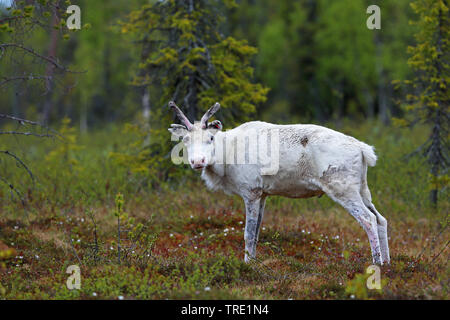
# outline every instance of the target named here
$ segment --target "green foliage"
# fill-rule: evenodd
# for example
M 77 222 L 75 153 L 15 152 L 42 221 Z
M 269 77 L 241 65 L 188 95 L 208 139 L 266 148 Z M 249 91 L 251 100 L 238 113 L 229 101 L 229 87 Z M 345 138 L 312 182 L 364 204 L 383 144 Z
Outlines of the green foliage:
M 45 173 L 53 183 L 54 190 L 66 197 L 73 192 L 74 182 L 77 181 L 81 182 L 80 177 L 84 175 L 84 168 L 80 164 L 77 155 L 83 152 L 83 147 L 79 144 L 76 129 L 70 126 L 71 120 L 66 117 L 61 122 L 61 126 L 59 129 L 62 139 L 55 140 L 54 146 L 50 148 L 44 158 Z
M 450 92 L 449 88 L 450 76 L 450 66 L 449 62 L 450 52 L 450 33 L 449 10 L 448 4 L 441 0 L 418 0 L 411 3 L 411 7 L 418 16 L 418 20 L 412 23 L 417 24 L 418 30 L 415 36 L 417 44 L 408 47 L 409 58 L 408 64 L 414 72 L 414 77 L 402 83 L 408 87 L 409 92 L 406 96 L 406 102 L 403 107 L 406 114 L 405 118 L 395 121 L 400 125 L 414 125 L 418 123 L 429 124 L 431 129 L 425 142 L 418 150 L 425 156 L 430 165 L 430 173 L 429 178 L 431 189 L 431 201 L 436 205 L 439 191 L 448 186 L 448 177 L 446 173 L 449 164 L 448 151 L 449 121 L 448 116 L 450 109 Z M 399 85 L 400 81 L 395 83 Z
M 17 153 L 35 175 L 35 185 L 12 158 L 0 156 L 0 176 L 18 187 L 25 201 L 11 201 L 9 184 L 0 183 L 0 299 L 149 299 L 349 299 L 353 295 L 360 299 L 448 299 L 448 265 L 446 256 L 449 203 L 447 170 L 443 165 L 438 175 L 430 173 L 422 158 L 404 158 L 426 140 L 433 128 L 432 113 L 448 114 L 448 10 L 444 1 L 416 0 L 412 8 L 419 15 L 418 25 L 407 25 L 411 12 L 408 0 L 382 2 L 382 30 L 366 30 L 366 0 L 300 1 L 281 0 L 197 1 L 192 9 L 187 1 L 116 0 L 107 3 L 83 0 L 76 2 L 82 9 L 82 31 L 68 31 L 63 20 L 53 24 L 53 0 L 18 2 L 16 7 L 0 12 L 0 44 L 18 41 L 40 55 L 50 51 L 52 30 L 56 30 L 56 60 L 81 73 L 53 74 L 59 78 L 52 90 L 35 76 L 47 74 L 48 63 L 27 52 L 11 65 L 10 54 L 0 50 L 0 112 L 39 119 L 46 101 L 54 101 L 51 122 L 68 116 L 58 129 L 65 139 L 45 139 L 0 135 L 0 149 Z M 165 107 L 170 99 L 176 100 L 192 121 L 217 100 L 224 109 L 217 115 L 227 128 L 256 116 L 272 122 L 326 121 L 335 114 L 340 122 L 326 125 L 376 146 L 379 161 L 368 173 L 369 185 L 378 210 L 388 218 L 392 264 L 382 269 L 383 292 L 367 291 L 365 269 L 371 262 L 367 236 L 351 216 L 326 196 L 304 200 L 269 197 L 258 249 L 258 261 L 253 265 L 244 264 L 243 204 L 240 198 L 207 192 L 194 171 L 172 164 L 169 156 L 172 145 L 167 127 L 174 118 Z M 387 101 L 400 97 L 403 80 L 411 89 L 404 108 L 407 117 L 396 120 L 399 124 L 421 123 L 408 131 L 370 121 L 354 121 L 380 112 L 381 88 L 392 79 L 400 79 L 384 93 Z M 82 289 L 69 291 L 66 286 L 68 265 L 81 264 Z M 424 190 L 441 190 L 437 214 L 428 201 Z M 150 118 L 141 117 L 142 97 L 149 93 Z M 417 43 L 409 49 L 411 73 L 406 62 L 406 46 L 417 31 Z M 4 84 L 5 76 L 34 75 Z M 2 126 L 2 130 L 16 130 L 21 124 Z M 392 104 L 386 111 L 401 115 Z M 118 264 L 118 243 L 122 260 Z M 134 118 L 134 124 L 122 125 Z
M 73 46 L 73 63 L 79 71 L 85 71 L 74 89 L 68 97 L 73 105 L 71 116 L 80 120 L 82 130 L 87 130 L 93 123 L 97 124 L 101 121 L 116 119 L 128 118 L 136 112 L 136 95 L 130 86 L 130 78 L 134 71 L 131 65 L 138 57 L 131 44 L 129 39 L 123 38 L 117 25 L 117 19 L 131 6 L 136 6 L 144 1 L 138 0 L 119 0 L 106 3 L 84 0 L 77 3 L 82 11 L 82 29 L 76 33 L 66 46 Z M 68 80 L 74 76 L 67 75 Z
M 152 251 L 157 240 L 157 234 L 148 232 L 148 225 L 152 223 L 153 215 L 150 217 L 145 226 L 143 223 L 137 222 L 135 218 L 131 217 L 127 213 L 123 211 L 124 201 L 122 194 L 118 193 L 115 200 L 115 206 L 114 215 L 117 219 L 117 251 L 119 264 L 123 260 L 129 265 L 136 265 L 142 268 L 146 267 L 152 258 Z M 116 247 L 116 243 L 113 240 L 112 245 Z
M 218 30 L 222 19 L 216 7 L 207 1 L 194 1 L 192 8 L 188 2 L 176 0 L 144 5 L 140 10 L 131 12 L 126 22 L 122 22 L 122 32 L 126 34 L 131 33 L 137 36 L 142 46 L 140 69 L 134 78 L 133 85 L 141 87 L 150 86 L 153 105 L 164 106 L 152 108 L 150 130 L 145 124 L 143 128 L 129 127 L 139 136 L 131 152 L 112 155 L 120 162 L 130 167 L 131 171 L 147 177 L 153 186 L 173 178 L 180 171 L 168 161 L 172 145 L 168 143 L 167 128 L 172 120 L 167 115 L 167 104 L 169 100 L 182 101 L 187 115 L 191 121 L 198 120 L 201 111 L 220 100 L 222 109 L 218 117 L 225 119 L 230 126 L 249 119 L 249 115 L 254 114 L 257 106 L 265 101 L 268 89 L 260 84 L 252 83 L 253 71 L 251 60 L 257 52 L 255 48 L 248 45 L 246 41 L 222 36 Z
M 5 261 L 12 258 L 17 254 L 16 250 L 14 248 L 10 248 L 0 241 L 0 270 L 5 268 L 6 266 Z M 0 294 L 2 293 L 2 289 L 4 290 L 2 286 L 0 284 Z
M 80 170 L 79 163 L 74 156 L 75 151 L 81 150 L 83 148 L 77 144 L 77 136 L 74 128 L 70 126 L 71 120 L 65 116 L 61 122 L 61 126 L 59 130 L 60 135 L 64 138 L 63 143 L 58 144 L 56 147 L 45 156 L 45 160 L 48 164 L 48 168 L 54 167 L 58 161 L 64 165 L 69 166 L 69 172 L 73 170 Z
M 367 280 L 370 275 L 368 274 L 356 274 L 354 278 L 348 282 L 346 286 L 345 293 L 349 295 L 353 298 L 362 299 L 367 299 L 368 297 L 368 291 L 366 283 Z
M 407 23 L 412 11 L 407 0 L 379 3 L 382 10 L 382 30 L 367 30 L 365 24 L 367 3 L 362 0 L 315 1 L 261 0 L 257 4 L 250 0 L 232 1 L 195 1 L 193 13 L 189 13 L 189 1 L 165 1 L 121 0 L 105 3 L 82 0 L 76 2 L 82 10 L 82 29 L 69 31 L 63 24 L 67 15 L 64 10 L 66 2 L 61 7 L 61 17 L 55 27 L 58 31 L 56 41 L 58 61 L 81 73 L 58 74 L 58 84 L 44 100 L 40 94 L 46 90 L 45 82 L 35 78 L 9 81 L 0 97 L 0 111 L 4 113 L 25 114 L 32 105 L 40 115 L 44 111 L 45 100 L 52 100 L 55 105 L 49 114 L 52 121 L 66 115 L 79 122 L 83 132 L 89 128 L 107 122 L 132 119 L 142 108 L 142 89 L 150 93 L 150 108 L 154 117 L 160 116 L 156 110 L 166 105 L 168 100 L 175 99 L 194 118 L 217 100 L 222 102 L 223 112 L 218 116 L 229 126 L 247 120 L 255 115 L 271 122 L 297 122 L 311 120 L 327 121 L 334 116 L 371 117 L 381 112 L 381 86 L 386 83 L 387 112 L 398 116 L 400 112 L 391 101 L 400 97 L 402 92 L 394 90 L 388 83 L 393 79 L 405 80 L 410 74 L 406 61 L 406 46 L 411 43 L 415 27 Z M 8 11 L 0 13 L 0 43 L 11 42 L 27 23 L 33 24 L 37 18 L 42 25 L 52 27 L 51 2 L 34 0 L 32 6 L 33 17 L 7 21 L 13 10 L 29 11 L 30 1 Z M 37 64 L 26 55 L 20 66 L 8 64 L 8 59 L 0 59 L 2 75 L 46 75 L 46 63 Z M 45 29 L 33 28 L 32 36 L 25 38 L 23 44 L 44 56 L 49 50 L 51 33 Z M 17 87 L 34 87 L 20 101 L 14 98 Z M 219 71 L 234 64 L 232 77 Z M 244 52 L 235 48 L 258 47 L 258 52 Z M 189 91 L 188 87 L 195 88 L 195 94 L 189 96 L 192 101 L 183 101 Z M 229 36 L 240 41 L 233 43 L 227 40 Z M 226 58 L 222 58 L 223 48 L 227 48 Z M 248 75 L 248 65 L 255 69 Z M 248 39 L 249 45 L 241 40 Z
M 109 159 L 109 154 L 117 149 L 116 145 L 126 145 L 135 140 L 113 127 L 86 135 L 78 135 L 67 123 L 64 131 L 76 136 L 75 143 L 84 147 L 60 153 L 54 160 L 53 175 L 48 174 L 46 154 L 62 147 L 51 140 L 38 144 L 31 138 L 23 141 L 23 148 L 30 150 L 26 158 L 39 182 L 27 198 L 27 206 L 2 199 L 0 203 L 0 252 L 3 243 L 16 252 L 0 261 L 0 296 L 7 299 L 117 299 L 121 296 L 127 299 L 351 299 L 352 294 L 359 299 L 448 299 L 447 266 L 445 253 L 448 201 L 439 202 L 439 216 L 435 215 L 423 191 L 427 186 L 427 169 L 418 158 L 405 163 L 403 156 L 414 149 L 415 144 L 424 140 L 427 128 L 418 126 L 407 133 L 398 128 L 382 126 L 376 122 L 359 126 L 344 121 L 342 131 L 358 138 L 369 137 L 367 142 L 376 146 L 379 159 L 377 166 L 368 170 L 368 181 L 377 210 L 388 217 L 392 265 L 381 269 L 382 292 L 367 289 L 363 272 L 371 264 L 369 244 L 364 231 L 348 213 L 327 197 L 307 199 L 268 198 L 266 210 L 269 214 L 264 220 L 258 247 L 258 261 L 254 266 L 243 263 L 244 244 L 243 223 L 245 219 L 244 206 L 240 198 L 205 191 L 203 184 L 193 181 L 160 190 L 137 187 L 135 178 Z M 80 264 L 82 283 L 80 290 L 68 290 L 66 268 L 73 264 Z M 67 164 L 64 155 L 74 159 L 82 170 L 72 176 L 61 174 Z M 9 163 L 0 162 L 0 175 L 18 181 L 19 170 L 9 170 Z M 118 223 L 121 231 L 121 264 L 117 258 Z M 9 191 L 1 184 L 1 193 Z M 8 139 L 1 140 L 8 148 Z M 443 222 L 437 225 L 436 218 Z
M 240 7 L 231 12 L 233 34 L 250 38 L 252 44 L 257 43 L 259 50 L 256 60 L 255 75 L 265 84 L 270 86 L 269 100 L 260 108 L 263 120 L 289 123 L 314 119 L 322 121 L 335 116 L 339 118 L 346 114 L 355 117 L 373 117 L 379 110 L 381 95 L 380 86 L 390 79 L 405 78 L 408 73 L 405 48 L 412 38 L 413 28 L 408 25 L 408 18 L 411 13 L 408 0 L 380 3 L 382 14 L 382 30 L 367 30 L 366 23 L 368 2 L 361 0 L 312 1 L 265 0 L 258 2 L 258 6 L 254 6 L 251 1 L 240 1 Z M 387 87 L 389 98 L 396 98 L 400 94 Z M 397 111 L 393 105 L 387 104 L 391 112 Z
M 252 57 L 258 52 L 255 48 L 248 45 L 246 40 L 239 41 L 231 37 L 228 37 L 220 42 L 211 47 L 212 57 L 212 61 L 216 74 L 216 85 L 204 91 L 200 95 L 199 105 L 213 105 L 216 101 L 220 101 L 222 108 L 221 113 L 223 118 L 227 119 L 229 126 L 235 125 L 242 121 L 249 120 L 248 115 L 256 113 L 256 106 L 264 102 L 269 89 L 259 84 L 254 84 L 249 81 L 253 76 L 253 69 L 250 64 Z
M 354 278 L 348 281 L 345 288 L 345 293 L 351 297 L 349 298 L 364 299 L 368 299 L 371 297 L 382 294 L 382 289 L 387 283 L 387 279 L 380 279 L 380 285 L 381 289 L 369 289 L 367 283 L 368 280 L 371 274 L 366 272 L 367 273 L 359 273 L 354 275 Z
M 253 69 L 250 65 L 250 61 L 257 51 L 243 40 L 239 41 L 230 37 L 223 37 L 218 30 L 223 19 L 216 7 L 206 1 L 195 1 L 192 8 L 184 1 L 169 1 L 143 6 L 140 10 L 132 12 L 129 16 L 128 21 L 122 23 L 122 32 L 137 35 L 142 45 L 142 61 L 139 66 L 140 70 L 133 83 L 138 86 L 160 86 L 161 91 L 153 100 L 159 104 L 165 106 L 169 100 L 184 101 L 188 115 L 196 119 L 200 114 L 200 110 L 207 107 L 215 101 L 220 101 L 225 112 L 223 117 L 231 121 L 239 121 L 245 119 L 250 114 L 255 112 L 256 105 L 265 101 L 267 89 L 258 84 L 252 84 Z
M 419 31 L 416 35 L 417 45 L 408 47 L 408 52 L 411 56 L 408 62 L 409 66 L 416 72 L 416 76 L 406 83 L 411 85 L 415 88 L 420 88 L 420 94 L 412 93 L 407 98 L 410 102 L 409 109 L 419 111 L 419 117 L 424 121 L 433 121 L 434 111 L 449 112 L 449 92 L 448 88 L 450 79 L 449 72 L 450 67 L 448 61 L 450 36 L 449 17 L 449 9 L 445 2 L 440 0 L 421 0 L 412 3 L 411 6 L 419 16 L 419 20 L 415 22 L 418 26 Z
M 146 124 L 126 124 L 123 129 L 123 133 L 130 138 L 131 142 L 116 152 L 111 152 L 109 156 L 115 164 L 127 168 L 140 188 L 160 188 L 162 183 L 170 181 L 181 181 L 187 177 L 192 176 L 189 171 L 187 174 L 174 165 L 170 159 L 170 154 L 172 146 L 169 135 L 166 128 L 157 127 L 157 123 L 151 130 Z M 185 170 L 187 166 L 182 166 Z

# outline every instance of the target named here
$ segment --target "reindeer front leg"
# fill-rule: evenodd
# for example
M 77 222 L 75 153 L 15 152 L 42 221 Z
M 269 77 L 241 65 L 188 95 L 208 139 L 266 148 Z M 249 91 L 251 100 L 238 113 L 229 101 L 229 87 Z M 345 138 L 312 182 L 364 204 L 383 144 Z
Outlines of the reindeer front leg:
M 258 230 L 259 224 L 258 224 L 260 204 L 261 198 L 255 199 L 244 199 L 246 210 L 246 221 L 244 237 L 245 241 L 245 262 L 248 263 L 252 259 L 256 258 L 256 249 Z

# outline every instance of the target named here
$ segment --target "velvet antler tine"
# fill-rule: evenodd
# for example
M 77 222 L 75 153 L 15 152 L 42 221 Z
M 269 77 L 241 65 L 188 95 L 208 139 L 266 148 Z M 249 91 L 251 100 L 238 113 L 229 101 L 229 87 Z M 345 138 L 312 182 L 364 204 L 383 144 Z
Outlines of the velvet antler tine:
M 184 114 L 181 110 L 175 103 L 174 101 L 170 101 L 168 105 L 169 107 L 170 108 L 174 110 L 177 116 L 183 125 L 185 125 L 188 130 L 191 130 L 193 127 L 192 123 L 189 120 Z
M 208 119 L 212 117 L 219 109 L 220 107 L 220 105 L 217 101 L 203 116 L 201 119 L 202 128 L 206 128 L 207 127 L 207 123 Z

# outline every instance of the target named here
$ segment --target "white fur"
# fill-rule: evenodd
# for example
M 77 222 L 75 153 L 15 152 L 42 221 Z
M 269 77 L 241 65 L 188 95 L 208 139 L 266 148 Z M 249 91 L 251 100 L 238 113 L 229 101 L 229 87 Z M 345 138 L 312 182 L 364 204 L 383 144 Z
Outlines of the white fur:
M 209 135 L 214 135 L 215 140 L 221 139 L 230 140 L 245 135 L 251 130 L 255 130 L 258 136 L 278 130 L 279 138 L 279 168 L 275 175 L 262 175 L 260 164 L 220 164 L 214 158 L 214 147 L 210 143 L 206 144 L 209 138 L 197 139 L 193 142 L 206 158 L 207 165 L 202 169 L 202 177 L 208 188 L 239 195 L 243 198 L 246 208 L 246 222 L 245 235 L 246 251 L 245 260 L 255 257 L 257 240 L 264 210 L 266 196 L 277 195 L 294 198 L 304 198 L 326 194 L 336 202 L 342 205 L 357 220 L 367 233 L 371 247 L 374 264 L 389 263 L 389 252 L 387 240 L 387 222 L 377 211 L 371 201 L 371 197 L 366 178 L 367 166 L 374 166 L 377 158 L 372 147 L 354 138 L 324 127 L 315 125 L 277 125 L 264 122 L 255 121 L 246 123 L 226 132 L 213 132 L 202 129 Z M 246 147 L 237 145 L 237 153 L 249 153 Z M 185 135 L 193 135 L 201 129 L 198 125 Z M 188 154 L 193 159 L 198 159 L 194 154 Z M 188 150 L 195 147 L 190 145 Z

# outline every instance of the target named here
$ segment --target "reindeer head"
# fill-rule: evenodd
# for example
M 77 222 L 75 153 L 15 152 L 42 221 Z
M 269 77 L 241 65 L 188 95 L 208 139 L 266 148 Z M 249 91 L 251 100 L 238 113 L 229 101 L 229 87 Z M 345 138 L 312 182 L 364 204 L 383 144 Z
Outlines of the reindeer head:
M 215 144 L 214 137 L 218 131 L 222 131 L 222 125 L 220 121 L 216 120 L 208 123 L 208 121 L 220 107 L 220 103 L 215 103 L 203 116 L 200 121 L 193 124 L 188 119 L 173 101 L 169 102 L 169 107 L 174 110 L 182 124 L 172 124 L 168 130 L 174 135 L 182 138 L 187 150 L 189 163 L 193 169 L 199 170 L 204 168 L 207 166 L 214 164 Z

